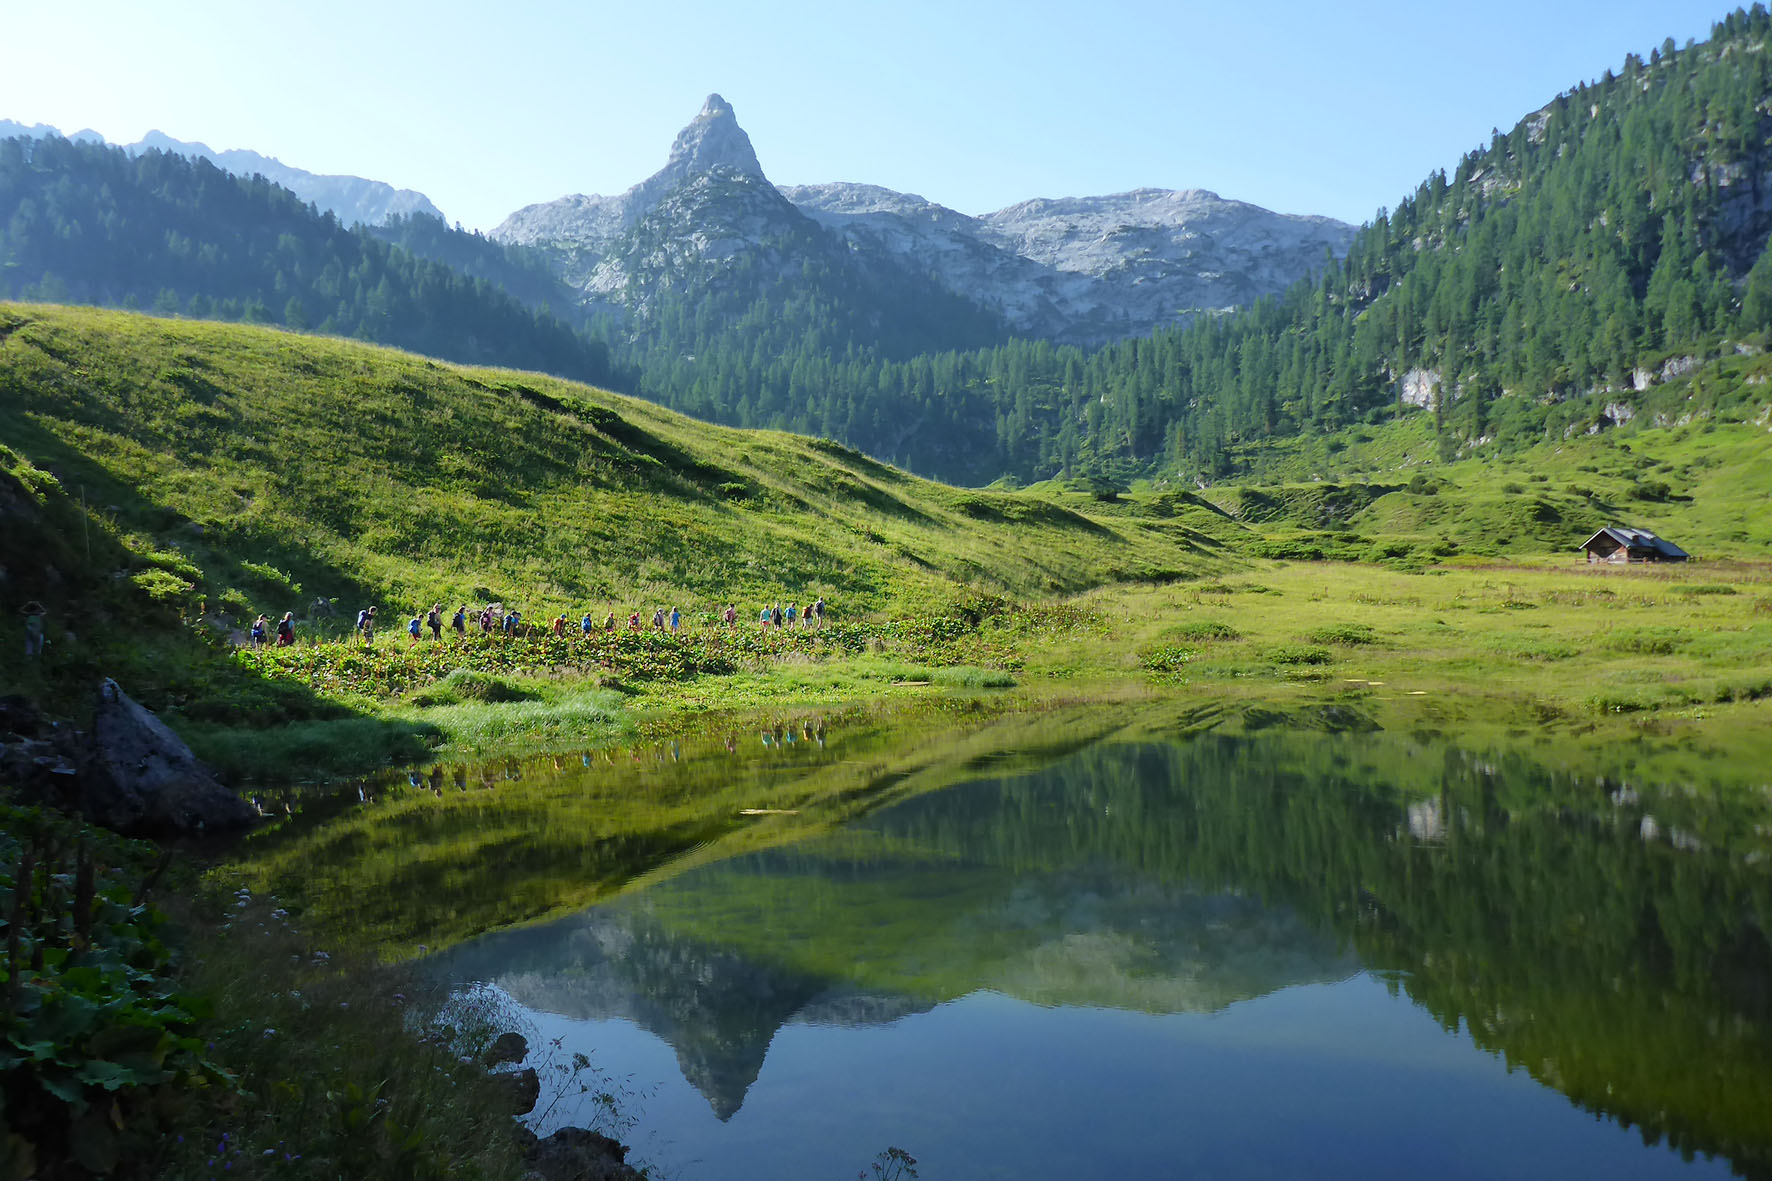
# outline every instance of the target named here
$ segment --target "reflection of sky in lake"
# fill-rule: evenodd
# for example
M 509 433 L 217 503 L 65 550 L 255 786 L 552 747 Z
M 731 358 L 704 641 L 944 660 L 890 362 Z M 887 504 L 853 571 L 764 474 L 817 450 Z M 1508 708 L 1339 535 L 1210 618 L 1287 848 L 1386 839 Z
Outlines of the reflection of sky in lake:
M 993 993 L 977 993 L 883 1026 L 844 1027 L 790 1023 L 778 1032 L 742 1108 L 723 1124 L 681 1074 L 670 1047 L 626 1021 L 580 1021 L 535 1013 L 542 1035 L 565 1037 L 567 1049 L 595 1047 L 595 1061 L 648 1090 L 634 1152 L 680 1178 L 841 1178 L 851 1176 L 888 1144 L 912 1151 L 924 1178 L 1169 1177 L 1618 1178 L 1730 1174 L 1720 1161 L 1685 1165 L 1667 1148 L 1645 1149 L 1636 1133 L 1579 1111 L 1565 1098 L 1438 1027 L 1431 1017 L 1366 973 L 1342 982 L 1285 989 L 1211 1014 L 1157 1016 L 1106 1009 L 1045 1009 Z M 562 1110 L 552 1123 L 573 1123 L 573 1113 Z

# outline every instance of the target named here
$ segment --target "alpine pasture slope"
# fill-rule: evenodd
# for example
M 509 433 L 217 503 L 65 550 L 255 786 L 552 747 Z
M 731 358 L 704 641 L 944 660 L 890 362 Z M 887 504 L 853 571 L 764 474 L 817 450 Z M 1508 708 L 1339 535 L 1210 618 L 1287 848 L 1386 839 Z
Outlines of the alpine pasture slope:
M 260 328 L 38 305 L 0 304 L 0 399 L 7 445 L 73 493 L 84 487 L 94 527 L 115 534 L 137 558 L 135 581 L 231 612 L 298 609 L 318 596 L 403 610 L 437 601 L 505 600 L 534 621 L 554 612 L 680 605 L 686 612 L 824 596 L 842 614 L 908 607 L 967 588 L 1013 596 L 1076 591 L 1105 580 L 1190 575 L 1210 566 L 1211 539 L 1176 520 L 1091 514 L 1052 499 L 960 490 L 910 476 L 836 444 L 774 432 L 711 427 L 645 402 L 539 374 L 451 366 L 381 347 Z
M 923 481 L 830 441 L 702 424 L 646 402 L 533 373 L 452 366 L 377 346 L 263 328 L 39 305 L 0 304 L 0 506 L 8 507 L 8 594 L 51 606 L 52 658 L 29 667 L 0 645 L 0 677 L 76 718 L 98 675 L 115 675 L 236 780 L 347 773 L 395 762 L 596 746 L 636 732 L 682 731 L 710 712 L 808 710 L 861 702 L 936 700 L 1017 685 L 993 707 L 1184 698 L 1211 706 L 1213 726 L 1270 725 L 1274 712 L 1340 707 L 1342 720 L 1548 742 L 1590 770 L 1632 767 L 1653 745 L 1758 783 L 1772 739 L 1772 573 L 1757 504 L 1772 487 L 1758 394 L 1772 357 L 1726 357 L 1661 394 L 1690 414 L 1549 440 L 1518 456 L 1443 459 L 1416 415 L 1268 459 L 1270 483 L 1087 492 L 1054 483 L 1010 493 Z M 415 611 L 491 600 L 519 608 L 530 623 L 679 608 L 690 635 L 409 645 L 399 626 Z M 1690 567 L 1589 571 L 1571 549 L 1586 533 L 1612 522 L 1656 527 L 1707 561 Z M 827 632 L 763 638 L 753 622 L 759 606 L 817 598 L 832 605 Z M 251 654 L 228 643 L 228 630 L 289 610 L 300 616 L 298 650 Z M 383 622 L 372 660 L 338 638 L 358 608 L 375 602 Z M 736 604 L 741 627 L 729 640 L 714 616 Z M 314 599 L 337 600 L 336 618 L 307 619 Z

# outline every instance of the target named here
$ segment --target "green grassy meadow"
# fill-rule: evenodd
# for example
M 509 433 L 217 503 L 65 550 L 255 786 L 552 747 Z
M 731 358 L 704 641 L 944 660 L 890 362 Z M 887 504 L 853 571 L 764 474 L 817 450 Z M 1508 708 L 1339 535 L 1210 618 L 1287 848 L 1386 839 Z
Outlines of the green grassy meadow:
M 1766 767 L 1772 637 L 1772 449 L 1763 394 L 1772 358 L 1731 356 L 1655 389 L 1632 422 L 1505 451 L 1436 455 L 1424 413 L 1240 453 L 1245 479 L 1192 491 L 1149 484 L 1118 495 L 1049 484 L 1013 492 L 940 486 L 826 441 L 709 426 L 634 399 L 523 372 L 456 367 L 357 342 L 89 309 L 0 304 L 0 498 L 22 542 L 8 564 L 7 597 L 51 606 L 50 657 L 30 664 L 0 645 L 4 682 L 76 718 L 100 675 L 114 675 L 236 782 L 324 779 L 425 760 L 579 750 L 695 726 L 704 717 L 982 695 L 1031 704 L 1197 698 L 1234 726 L 1249 710 L 1355 706 L 1384 725 L 1491 733 L 1616 765 L 1652 748 L 1702 771 Z M 568 631 L 410 644 L 400 626 L 416 609 L 515 605 L 533 625 L 565 613 Z M 1684 566 L 1587 569 L 1574 546 L 1609 522 L 1654 527 L 1700 559 Z M 818 597 L 831 606 L 825 629 L 765 632 L 757 608 Z M 253 615 L 298 614 L 296 649 L 254 652 L 237 643 Z M 683 636 L 626 632 L 626 617 L 680 608 Z M 365 652 L 344 637 L 357 607 L 381 607 L 378 640 Z M 618 631 L 579 637 L 577 619 L 614 612 Z M 716 618 L 728 602 L 739 609 L 735 630 Z

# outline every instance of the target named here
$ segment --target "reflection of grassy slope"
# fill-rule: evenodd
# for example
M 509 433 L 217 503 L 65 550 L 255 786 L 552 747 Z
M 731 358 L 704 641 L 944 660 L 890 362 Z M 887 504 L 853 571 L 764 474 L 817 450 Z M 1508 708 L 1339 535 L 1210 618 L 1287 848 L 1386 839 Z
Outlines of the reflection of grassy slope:
M 927 1005 L 988 988 L 1040 1004 L 1123 1008 L 1155 1013 L 1209 1011 L 1295 983 L 1337 978 L 1353 970 L 1328 939 L 1296 922 L 1290 914 L 1238 897 L 1196 892 L 1182 882 L 1130 881 L 1060 857 L 1030 875 L 991 858 L 973 859 L 889 838 L 850 836 L 728 863 L 691 878 L 677 878 L 644 896 L 646 913 L 677 935 L 781 967 L 790 975 L 826 980 Z
M 677 879 L 645 897 L 647 915 L 685 939 L 743 951 L 791 971 L 934 1001 L 987 986 L 1073 1001 L 1176 1005 L 1197 980 L 1162 978 L 1187 959 L 1164 961 L 1160 922 L 1133 949 L 1087 937 L 1087 922 L 1044 923 L 1035 903 L 1043 886 L 1106 864 L 1146 882 L 1187 884 L 1298 911 L 1309 924 L 1355 945 L 1370 969 L 1399 972 L 1400 986 L 1450 1028 L 1465 1023 L 1475 1040 L 1586 1106 L 1636 1123 L 1684 1148 L 1724 1152 L 1751 1172 L 1772 1157 L 1772 1053 L 1769 1044 L 1772 888 L 1755 862 L 1767 849 L 1766 804 L 1699 807 L 1676 791 L 1614 801 L 1605 787 L 1517 763 L 1498 776 L 1485 760 L 1398 736 L 1368 735 L 1332 740 L 1266 733 L 1254 739 L 1203 738 L 1174 748 L 1094 747 L 1031 777 L 920 796 L 871 817 L 861 834 L 721 866 L 710 876 Z M 1256 930 L 1225 945 L 1271 971 L 1293 930 L 1267 940 Z M 1404 807 L 1412 798 L 1441 823 L 1424 844 L 1409 837 Z M 1012 918 L 1019 904 L 1023 922 L 973 922 L 979 909 Z M 1641 836 L 1645 814 L 1658 816 L 1662 837 Z
M 712 743 L 673 763 L 658 746 L 611 752 L 560 773 L 549 759 L 470 771 L 434 773 L 441 794 L 402 785 L 363 807 L 322 808 L 251 836 L 237 854 L 254 883 L 300 905 L 307 928 L 323 939 L 359 942 L 400 958 L 423 944 L 437 949 L 494 928 L 558 914 L 738 853 L 798 841 L 888 802 L 978 775 L 979 760 L 1010 750 L 1025 752 L 991 765 L 1014 767 L 1023 759 L 1046 760 L 1114 730 L 1117 720 L 1099 711 L 1072 715 L 1011 716 L 980 727 L 926 719 L 879 727 L 831 728 L 825 751 L 802 745 L 795 754 L 757 761 L 725 758 Z M 797 815 L 742 816 L 745 808 L 797 811 Z

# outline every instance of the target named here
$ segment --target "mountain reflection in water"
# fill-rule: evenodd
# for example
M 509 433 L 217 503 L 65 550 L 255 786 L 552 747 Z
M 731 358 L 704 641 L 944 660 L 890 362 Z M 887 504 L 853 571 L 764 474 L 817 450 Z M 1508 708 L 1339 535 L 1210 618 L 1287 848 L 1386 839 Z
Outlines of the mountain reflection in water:
M 1725 1157 L 1742 1174 L 1766 1176 L 1772 1159 L 1772 954 L 1764 932 L 1772 910 L 1763 815 L 1672 792 L 1551 776 L 1534 767 L 1385 735 L 1267 734 L 1254 738 L 1201 737 L 1173 744 L 1093 745 L 1032 773 L 926 791 L 796 843 L 703 864 L 617 900 L 545 925 L 495 932 L 434 958 L 434 968 L 456 982 L 491 981 L 536 1014 L 629 1022 L 669 1043 L 686 1078 L 723 1122 L 742 1109 L 784 1027 L 882 1027 L 974 994 L 1001 995 L 1045 1010 L 1204 1015 L 1297 985 L 1320 987 L 1364 973 L 1430 1014 L 1441 1030 L 1505 1061 L 1655 1144 Z M 1651 1173 L 1681 1166 L 1663 1149 L 1635 1159 Z M 1496 1138 L 1496 1159 L 1475 1173 L 1510 1171 L 1507 1137 Z M 1375 1145 L 1388 1118 L 1373 1112 Z
M 916 918 L 920 924 L 938 923 L 911 953 L 916 957 L 947 956 L 961 942 L 991 947 L 996 960 L 983 979 L 958 981 L 949 995 L 926 987 L 867 987 L 867 980 L 797 967 L 794 957 L 760 956 L 674 931 L 655 894 L 686 893 L 674 902 L 693 908 L 697 889 L 721 889 L 721 872 L 708 869 L 647 893 L 547 925 L 488 936 L 446 957 L 447 970 L 456 980 L 493 982 L 524 1007 L 582 1020 L 626 1019 L 674 1048 L 684 1075 L 724 1121 L 739 1109 L 777 1031 L 786 1024 L 882 1025 L 983 987 L 1041 1004 L 1121 1008 L 1156 1013 L 1207 1012 L 1293 984 L 1346 978 L 1358 962 L 1289 914 L 1232 894 L 1203 894 L 1154 884 L 1128 887 L 1093 875 L 1066 875 L 1038 881 L 1001 880 L 994 900 L 979 890 L 956 895 L 953 913 L 925 906 Z M 747 859 L 742 872 L 805 880 L 832 865 L 772 852 Z M 857 915 L 838 918 L 828 929 L 829 948 L 799 950 L 818 958 L 839 957 L 858 942 L 844 928 L 870 919 Z M 845 905 L 839 889 L 819 905 Z M 915 963 L 898 963 L 886 970 L 898 975 Z

